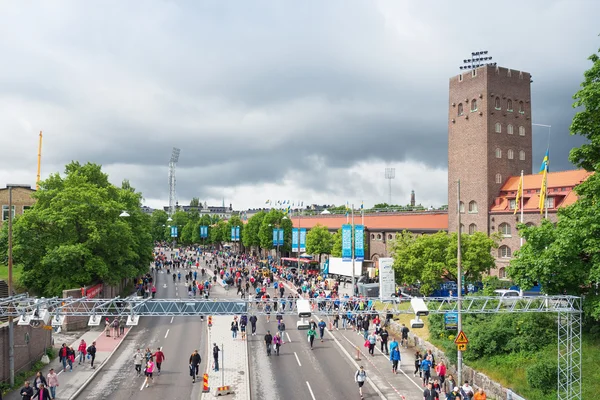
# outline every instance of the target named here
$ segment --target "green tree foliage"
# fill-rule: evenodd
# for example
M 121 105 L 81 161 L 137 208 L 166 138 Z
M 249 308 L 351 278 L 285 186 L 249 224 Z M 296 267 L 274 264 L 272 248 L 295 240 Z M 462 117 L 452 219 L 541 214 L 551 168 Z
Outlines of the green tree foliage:
M 445 280 L 455 281 L 457 277 L 457 233 L 449 234 L 441 231 L 434 234 L 416 235 L 404 230 L 392 244 L 392 249 L 396 274 L 396 279 L 399 283 L 410 284 L 420 283 L 420 289 L 423 294 L 429 295 Z M 461 239 L 463 273 L 468 283 L 480 281 L 483 273 L 489 271 L 495 264 L 490 250 L 497 247 L 497 237 L 489 237 L 479 231 L 471 235 L 462 234 Z
M 199 207 L 200 203 L 200 201 L 198 197 L 195 197 L 191 199 L 190 204 L 191 207 Z
M 319 262 L 322 254 L 330 254 L 332 250 L 333 242 L 333 237 L 329 231 L 327 227 L 318 224 L 310 229 L 307 234 L 306 239 L 306 245 L 307 253 L 313 255 L 319 255 Z
M 239 226 L 240 227 L 240 231 L 239 236 L 240 236 L 240 240 L 243 244 L 244 228 L 245 228 L 244 224 L 239 216 L 240 215 L 232 215 L 228 221 L 227 222 L 227 231 L 226 242 L 231 242 L 232 240 L 231 234 L 232 228 Z
M 258 212 L 249 218 L 244 230 L 244 235 L 242 239 L 243 244 L 246 248 L 255 247 L 261 248 L 259 233 L 264 217 L 265 219 L 266 214 L 263 210 Z
M 284 230 L 284 245 L 279 247 L 281 252 L 291 251 L 291 244 L 292 222 L 282 211 L 276 209 L 272 209 L 267 213 L 266 213 L 262 221 L 258 234 L 261 248 L 268 249 L 273 249 L 273 232 L 272 230 L 278 226 Z
M 33 194 L 36 201 L 36 206 L 15 220 L 13 235 L 14 239 L 13 251 L 15 263 L 23 265 L 22 284 L 31 291 L 43 296 L 58 296 L 65 289 L 77 288 L 100 281 L 114 285 L 124 278 L 134 277 L 147 270 L 152 258 L 153 243 L 151 231 L 151 218 L 141 212 L 141 194 L 136 192 L 128 183 L 119 188 L 109 183 L 108 178 L 97 164 L 72 162 L 65 167 L 65 177 L 54 174 L 40 184 L 40 190 Z M 130 217 L 118 217 L 124 209 L 129 213 Z
M 574 117 L 570 128 L 571 134 L 584 136 L 589 142 L 571 150 L 570 159 L 575 165 L 595 173 L 574 189 L 580 198 L 575 203 L 558 211 L 558 221 L 555 225 L 546 220 L 536 227 L 519 227 L 521 236 L 527 240 L 522 248 L 516 252 L 508 272 L 510 277 L 522 287 L 526 288 L 536 283 L 540 283 L 544 292 L 550 294 L 584 295 L 584 310 L 586 314 L 596 320 L 600 319 L 600 299 L 596 287 L 600 280 L 600 176 L 598 172 L 600 168 L 600 57 L 596 53 L 589 58 L 593 65 L 586 73 L 580 89 L 574 96 L 574 107 L 580 109 Z
M 332 239 L 332 246 L 331 255 L 332 257 L 336 257 L 338 258 L 342 256 L 342 232 L 341 227 L 338 231 L 333 234 Z
M 168 240 L 167 230 L 165 229 L 168 224 L 167 220 L 169 215 L 163 210 L 154 210 L 151 216 L 150 220 L 150 224 L 151 234 L 154 241 Z
M 227 224 L 223 221 L 219 221 L 216 223 L 209 227 L 209 233 L 210 243 L 215 245 L 220 246 L 223 242 L 228 241 L 227 236 L 228 232 L 227 231 Z

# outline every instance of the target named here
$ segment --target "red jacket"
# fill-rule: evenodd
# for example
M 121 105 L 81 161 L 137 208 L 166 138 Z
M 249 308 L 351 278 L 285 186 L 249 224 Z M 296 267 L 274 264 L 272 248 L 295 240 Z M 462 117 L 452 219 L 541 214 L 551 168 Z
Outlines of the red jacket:
M 157 351 L 157 352 L 153 354 L 157 363 L 162 363 L 164 361 L 165 357 L 163 352 L 161 351 Z
M 87 351 L 87 346 L 85 342 L 86 341 L 82 342 L 81 342 L 78 348 L 78 350 L 79 352 L 84 354 L 85 355 Z

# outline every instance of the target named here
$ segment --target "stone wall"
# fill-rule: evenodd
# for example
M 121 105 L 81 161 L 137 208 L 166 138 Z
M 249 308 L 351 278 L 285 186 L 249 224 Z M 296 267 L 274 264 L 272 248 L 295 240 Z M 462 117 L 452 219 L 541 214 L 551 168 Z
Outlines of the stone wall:
M 44 354 L 46 349 L 52 347 L 52 330 L 47 330 L 42 327 L 36 328 L 29 326 L 18 326 L 15 318 L 14 325 L 14 337 L 15 375 L 22 371 L 26 371 L 32 368 L 33 364 L 41 359 Z M 0 327 L 0 381 L 5 382 L 9 382 L 9 344 L 8 335 L 9 327 L 8 323 L 3 323 Z

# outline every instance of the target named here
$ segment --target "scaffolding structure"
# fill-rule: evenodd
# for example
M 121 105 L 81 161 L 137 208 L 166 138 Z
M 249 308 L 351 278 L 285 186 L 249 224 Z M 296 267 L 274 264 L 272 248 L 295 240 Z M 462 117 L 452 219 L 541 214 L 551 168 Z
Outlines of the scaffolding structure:
M 175 173 L 176 165 L 179 160 L 180 149 L 173 147 L 172 153 L 169 164 L 169 216 L 172 217 L 175 212 L 176 204 L 176 175 Z

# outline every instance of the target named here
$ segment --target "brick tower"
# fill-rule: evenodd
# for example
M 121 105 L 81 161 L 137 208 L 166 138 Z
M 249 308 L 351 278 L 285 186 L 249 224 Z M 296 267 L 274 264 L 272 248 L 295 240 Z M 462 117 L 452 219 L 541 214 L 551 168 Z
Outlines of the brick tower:
M 457 232 L 457 179 L 461 181 L 461 221 L 463 234 L 478 231 L 491 234 L 489 227 L 489 209 L 497 196 L 503 183 L 511 176 L 520 175 L 522 169 L 526 175 L 532 172 L 532 138 L 530 74 L 491 65 L 485 65 L 451 78 L 449 85 L 448 154 L 448 198 L 449 232 Z

